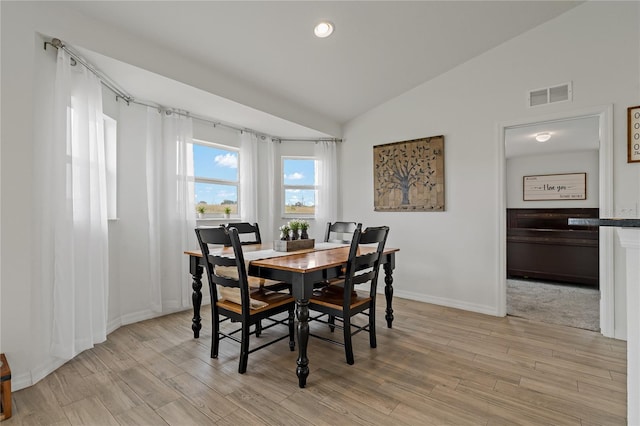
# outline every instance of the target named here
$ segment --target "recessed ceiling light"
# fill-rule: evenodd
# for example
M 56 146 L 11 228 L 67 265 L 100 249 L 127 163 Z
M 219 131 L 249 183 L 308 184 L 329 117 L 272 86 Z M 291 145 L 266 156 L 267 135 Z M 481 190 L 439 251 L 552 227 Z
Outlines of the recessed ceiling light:
M 544 133 L 537 133 L 535 137 L 536 141 L 540 142 L 544 142 L 548 141 L 551 137 L 551 134 L 547 132 L 542 132 Z
M 331 23 L 327 21 L 322 21 L 316 25 L 314 29 L 314 33 L 317 37 L 321 38 L 325 38 L 332 34 L 334 28 L 332 23 Z

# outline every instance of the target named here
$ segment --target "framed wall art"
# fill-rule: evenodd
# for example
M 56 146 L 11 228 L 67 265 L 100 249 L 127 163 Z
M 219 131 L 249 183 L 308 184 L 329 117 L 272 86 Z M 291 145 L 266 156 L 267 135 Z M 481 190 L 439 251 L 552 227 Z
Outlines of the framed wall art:
M 628 163 L 636 162 L 640 162 L 640 106 L 628 107 Z
M 444 211 L 444 135 L 373 146 L 374 160 L 374 211 Z
M 586 173 L 567 173 L 565 174 L 555 174 L 543 175 L 523 176 L 523 201 L 529 201 L 556 200 L 586 200 Z

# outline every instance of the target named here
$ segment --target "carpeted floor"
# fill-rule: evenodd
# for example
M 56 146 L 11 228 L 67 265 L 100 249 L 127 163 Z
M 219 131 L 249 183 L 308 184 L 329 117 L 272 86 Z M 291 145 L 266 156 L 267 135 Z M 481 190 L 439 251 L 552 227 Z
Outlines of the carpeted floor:
M 507 314 L 533 320 L 591 330 L 599 332 L 599 303 L 600 295 L 599 290 L 589 288 L 524 280 L 507 279 Z

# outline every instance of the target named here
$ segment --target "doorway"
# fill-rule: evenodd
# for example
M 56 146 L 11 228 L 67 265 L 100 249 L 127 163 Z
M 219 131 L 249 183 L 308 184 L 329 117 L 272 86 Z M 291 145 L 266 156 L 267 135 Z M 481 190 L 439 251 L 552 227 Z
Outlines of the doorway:
M 499 124 L 499 183 L 500 187 L 498 231 L 499 239 L 499 278 L 498 304 L 500 313 L 506 316 L 507 290 L 507 264 L 506 260 L 507 246 L 507 224 L 506 213 L 511 185 L 507 185 L 508 174 L 507 169 L 507 157 L 512 157 L 514 152 L 530 149 L 539 149 L 530 142 L 535 134 L 545 132 L 542 128 L 556 129 L 550 132 L 556 132 L 556 136 L 560 136 L 563 128 L 583 121 L 596 123 L 592 131 L 597 133 L 594 138 L 598 143 L 592 147 L 597 153 L 597 176 L 591 176 L 597 183 L 597 207 L 600 217 L 611 215 L 613 206 L 612 197 L 612 130 L 611 126 L 612 114 L 612 106 L 604 106 L 590 109 L 503 123 Z M 605 229 L 599 229 L 599 252 L 600 314 L 600 330 L 603 335 L 612 337 L 614 333 L 613 248 L 613 233 Z M 528 134 L 530 141 L 514 148 L 517 144 L 507 144 L 511 137 L 519 133 Z M 569 153 L 576 150 L 584 150 L 589 148 L 581 145 L 575 146 L 568 145 L 557 150 Z M 581 138 L 572 138 L 579 143 Z

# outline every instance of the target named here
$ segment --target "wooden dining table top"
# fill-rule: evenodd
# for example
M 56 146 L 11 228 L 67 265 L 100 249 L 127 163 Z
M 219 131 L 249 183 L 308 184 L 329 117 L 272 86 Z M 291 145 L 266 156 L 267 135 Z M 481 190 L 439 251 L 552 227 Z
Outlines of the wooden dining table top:
M 341 247 L 326 249 L 308 249 L 289 252 L 282 252 L 282 256 L 273 257 L 262 259 L 251 260 L 250 263 L 253 266 L 287 271 L 307 273 L 345 264 L 348 258 L 350 246 Z M 271 243 L 243 245 L 243 253 L 247 253 L 265 250 L 269 250 L 273 248 Z M 219 255 L 223 255 L 227 253 L 232 256 L 233 252 L 233 247 L 225 247 L 211 250 L 210 254 Z M 359 250 L 364 254 L 375 251 L 375 247 L 362 246 Z M 185 251 L 185 254 L 198 257 L 202 257 L 201 250 L 193 250 L 191 251 Z M 383 254 L 390 254 L 400 250 L 396 248 L 385 248 Z

